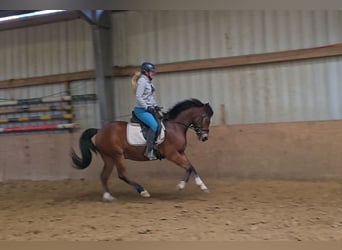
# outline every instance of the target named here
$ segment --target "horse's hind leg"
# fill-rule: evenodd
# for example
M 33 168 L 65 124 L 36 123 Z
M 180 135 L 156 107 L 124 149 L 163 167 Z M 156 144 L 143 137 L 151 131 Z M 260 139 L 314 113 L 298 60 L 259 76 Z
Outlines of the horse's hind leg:
M 108 185 L 108 181 L 111 174 L 113 170 L 114 166 L 114 161 L 111 157 L 103 155 L 102 154 L 102 158 L 104 162 L 104 165 L 101 174 L 100 179 L 101 177 L 101 182 L 103 190 L 103 201 L 112 201 L 116 199 L 116 198 L 112 196 L 109 190 Z
M 129 179 L 126 174 L 126 169 L 123 163 L 124 162 L 124 158 L 122 157 L 118 159 L 117 158 L 115 163 L 117 168 L 118 173 L 118 177 L 125 182 L 130 185 L 134 187 L 139 194 L 143 197 L 150 197 L 150 194 L 146 191 L 144 187 L 134 181 Z

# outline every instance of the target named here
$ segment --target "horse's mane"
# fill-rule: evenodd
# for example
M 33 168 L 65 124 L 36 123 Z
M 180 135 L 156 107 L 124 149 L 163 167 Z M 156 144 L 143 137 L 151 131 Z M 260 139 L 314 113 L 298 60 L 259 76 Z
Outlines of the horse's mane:
M 180 113 L 190 108 L 197 107 L 201 107 L 205 106 L 205 110 L 208 115 L 211 116 L 213 115 L 213 111 L 209 104 L 203 104 L 200 100 L 193 98 L 192 98 L 180 102 L 176 104 L 170 109 L 165 114 L 164 119 L 168 120 L 171 119 L 171 120 L 176 118 Z

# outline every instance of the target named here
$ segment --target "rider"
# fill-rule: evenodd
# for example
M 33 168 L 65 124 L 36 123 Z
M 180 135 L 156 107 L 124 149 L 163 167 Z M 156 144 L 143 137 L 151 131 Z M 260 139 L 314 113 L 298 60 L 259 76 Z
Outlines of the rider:
M 158 107 L 156 102 L 155 93 L 155 87 L 153 81 L 152 81 L 156 73 L 156 66 L 149 62 L 145 62 L 141 64 L 141 71 L 135 74 L 132 79 L 132 83 L 133 89 L 135 93 L 136 98 L 134 110 L 135 115 L 150 128 L 146 136 L 146 141 L 147 146 L 144 155 L 150 160 L 154 160 L 158 158 L 155 155 L 156 143 L 158 127 L 158 123 L 156 119 L 153 114 L 157 111 Z

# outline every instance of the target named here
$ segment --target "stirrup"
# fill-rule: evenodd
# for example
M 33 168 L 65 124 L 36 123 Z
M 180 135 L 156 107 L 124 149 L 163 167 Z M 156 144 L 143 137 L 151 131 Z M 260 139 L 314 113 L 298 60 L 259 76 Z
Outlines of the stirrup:
M 154 151 L 155 150 L 151 150 L 151 151 L 144 154 L 144 156 L 148 158 L 150 160 L 155 160 L 159 159 L 155 156 Z
M 148 147 L 146 147 L 144 154 L 144 156 L 150 160 L 156 160 L 157 158 L 155 154 L 155 151 L 154 146 L 151 148 L 150 149 L 148 152 Z

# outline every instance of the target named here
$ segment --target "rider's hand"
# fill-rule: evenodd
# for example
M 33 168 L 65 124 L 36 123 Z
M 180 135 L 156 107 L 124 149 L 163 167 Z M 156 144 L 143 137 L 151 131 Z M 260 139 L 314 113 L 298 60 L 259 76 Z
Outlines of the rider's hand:
M 155 112 L 155 108 L 152 106 L 148 106 L 147 109 L 148 112 L 153 114 Z

